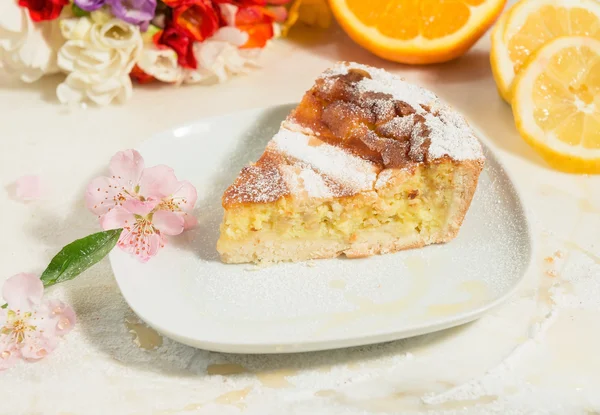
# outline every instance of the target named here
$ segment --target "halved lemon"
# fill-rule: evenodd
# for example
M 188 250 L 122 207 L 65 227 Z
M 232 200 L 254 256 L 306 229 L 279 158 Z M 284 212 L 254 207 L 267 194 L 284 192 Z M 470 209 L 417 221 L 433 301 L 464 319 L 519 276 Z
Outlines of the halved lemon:
M 500 17 L 493 28 L 491 38 L 492 45 L 490 55 L 491 65 L 494 78 L 496 81 L 498 91 L 502 98 L 508 102 L 510 101 L 510 88 L 506 85 L 504 83 L 502 74 L 498 73 L 500 65 L 496 64 L 499 58 L 495 55 L 499 54 L 500 47 L 496 46 L 501 44 L 505 26 L 509 13 L 505 12 Z
M 506 0 L 330 0 L 332 11 L 342 27 L 355 42 L 384 59 L 411 64 L 424 64 L 448 61 L 464 54 L 486 31 L 493 23 L 502 10 Z
M 586 36 L 600 39 L 600 1 L 596 0 L 522 0 L 516 4 L 504 15 L 500 25 L 495 28 L 492 38 L 492 47 L 491 58 L 494 77 L 501 95 L 510 103 L 511 97 L 511 86 L 515 76 L 526 63 L 529 57 L 547 43 L 560 36 Z
M 580 173 L 600 173 L 600 41 L 586 37 L 562 37 L 551 41 L 536 52 L 522 69 L 515 79 L 513 89 L 513 111 L 517 128 L 524 139 L 554 167 L 564 171 Z

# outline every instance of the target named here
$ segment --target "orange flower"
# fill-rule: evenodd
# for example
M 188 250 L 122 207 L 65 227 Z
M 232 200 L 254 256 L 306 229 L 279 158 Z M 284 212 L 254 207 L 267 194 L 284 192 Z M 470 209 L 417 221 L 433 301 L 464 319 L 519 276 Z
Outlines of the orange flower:
M 244 7 L 239 9 L 236 15 L 235 24 L 237 28 L 245 32 L 249 35 L 249 39 L 247 43 L 242 46 L 242 48 L 261 48 L 265 46 L 268 40 L 274 36 L 273 24 L 276 18 L 276 14 L 266 8 L 255 6 L 251 6 L 249 7 Z
M 210 0 L 168 0 L 163 2 L 168 6 L 173 7 L 172 16 L 172 26 L 176 27 L 182 30 L 195 41 L 201 41 L 213 35 L 219 27 L 219 15 Z

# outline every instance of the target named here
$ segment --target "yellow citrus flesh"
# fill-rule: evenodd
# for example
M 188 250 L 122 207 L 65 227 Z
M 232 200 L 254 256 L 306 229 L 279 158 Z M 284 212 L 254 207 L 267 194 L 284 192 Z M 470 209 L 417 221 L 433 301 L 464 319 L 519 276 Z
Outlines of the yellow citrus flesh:
M 600 41 L 585 37 L 561 37 L 548 43 L 536 52 L 515 79 L 513 91 L 513 110 L 517 127 L 522 136 L 554 167 L 564 171 L 584 173 L 600 173 Z
M 497 31 L 492 38 L 492 64 L 495 79 L 501 94 L 510 103 L 511 93 L 511 86 L 515 76 L 527 63 L 529 57 L 546 44 L 554 39 L 564 36 L 585 36 L 600 39 L 600 3 L 596 0 L 523 0 L 512 7 L 510 11 L 506 13 L 502 27 L 498 26 Z
M 504 12 L 500 17 L 498 21 L 494 26 L 491 37 L 492 45 L 490 56 L 492 71 L 497 87 L 499 93 L 504 100 L 508 102 L 510 101 L 510 86 L 505 84 L 504 79 L 499 72 L 500 65 L 498 63 L 499 59 L 498 52 L 499 48 L 493 46 L 502 44 L 501 43 L 504 30 L 508 16 L 508 13 Z
M 422 64 L 448 61 L 465 53 L 488 29 L 502 10 L 506 0 L 367 0 L 330 0 L 330 4 L 337 20 L 353 40 L 375 54 L 386 59 L 411 64 Z

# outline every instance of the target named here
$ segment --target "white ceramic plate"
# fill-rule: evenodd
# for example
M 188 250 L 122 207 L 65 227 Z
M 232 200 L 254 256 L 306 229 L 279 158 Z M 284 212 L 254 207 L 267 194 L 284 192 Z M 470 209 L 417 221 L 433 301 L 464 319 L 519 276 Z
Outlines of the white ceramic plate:
M 448 244 L 363 259 L 338 259 L 278 265 L 260 269 L 251 265 L 226 265 L 220 262 L 215 248 L 222 216 L 221 195 L 245 164 L 258 158 L 283 119 L 293 105 L 246 111 L 202 120 L 159 134 L 142 145 L 139 149 L 149 166 L 164 163 L 174 168 L 179 178 L 190 180 L 198 190 L 197 214 L 200 226 L 177 238 L 146 265 L 115 248 L 110 257 L 116 279 L 128 304 L 146 323 L 165 335 L 188 345 L 216 351 L 250 353 L 273 353 L 318 350 L 367 344 L 398 339 L 443 329 L 473 320 L 508 297 L 524 275 L 530 263 L 532 249 L 531 234 L 522 205 L 512 183 L 492 153 L 486 149 L 487 161 L 473 202 L 457 239 Z

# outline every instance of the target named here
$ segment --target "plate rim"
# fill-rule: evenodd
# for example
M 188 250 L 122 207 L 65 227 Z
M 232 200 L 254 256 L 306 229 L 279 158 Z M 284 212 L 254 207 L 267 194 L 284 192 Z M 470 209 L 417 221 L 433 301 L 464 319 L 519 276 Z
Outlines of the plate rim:
M 176 341 L 192 347 L 212 351 L 230 353 L 263 354 L 297 353 L 353 347 L 404 339 L 456 327 L 473 321 L 501 305 L 514 295 L 525 279 L 532 272 L 535 263 L 534 258 L 537 247 L 537 241 L 534 237 L 532 214 L 526 195 L 513 174 L 498 155 L 498 150 L 491 141 L 475 123 L 468 121 L 485 150 L 491 155 L 512 186 L 516 200 L 521 211 L 526 225 L 524 229 L 530 252 L 525 269 L 511 287 L 496 299 L 471 310 L 454 315 L 440 321 L 434 321 L 427 324 L 414 324 L 399 330 L 391 330 L 380 329 L 376 332 L 366 335 L 340 338 L 339 335 L 330 338 L 308 339 L 300 343 L 292 341 L 269 343 L 255 341 L 247 342 L 217 342 L 197 337 L 192 337 L 171 331 L 146 319 L 124 294 L 121 283 L 115 271 L 113 256 L 114 249 L 108 256 L 112 272 L 123 297 L 130 308 L 143 322 L 161 334 Z M 268 106 L 251 108 L 205 117 L 175 125 L 170 128 L 159 131 L 135 146 L 143 155 L 143 148 L 167 135 L 178 136 L 177 131 L 184 136 L 194 125 L 213 123 L 218 120 L 245 113 L 259 113 L 293 107 L 299 104 L 294 102 Z

